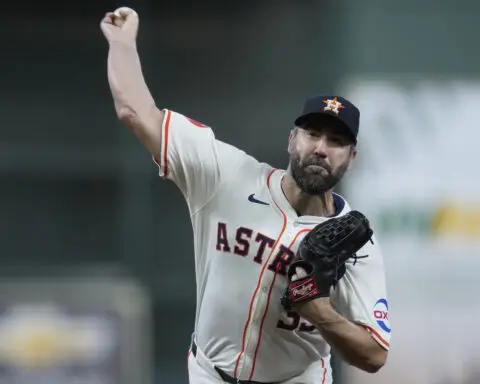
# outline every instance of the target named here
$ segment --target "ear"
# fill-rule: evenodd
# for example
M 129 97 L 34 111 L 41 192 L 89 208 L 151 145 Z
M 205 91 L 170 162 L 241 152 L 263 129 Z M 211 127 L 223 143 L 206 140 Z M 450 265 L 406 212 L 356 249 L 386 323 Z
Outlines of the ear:
M 355 148 L 357 147 L 352 147 L 350 151 L 350 159 L 349 164 L 347 169 L 350 170 L 353 166 L 353 164 L 357 156 L 358 152 L 359 151 Z
M 293 128 L 290 132 L 288 146 L 287 150 L 290 155 L 293 151 L 294 146 L 295 142 L 296 135 L 294 130 Z

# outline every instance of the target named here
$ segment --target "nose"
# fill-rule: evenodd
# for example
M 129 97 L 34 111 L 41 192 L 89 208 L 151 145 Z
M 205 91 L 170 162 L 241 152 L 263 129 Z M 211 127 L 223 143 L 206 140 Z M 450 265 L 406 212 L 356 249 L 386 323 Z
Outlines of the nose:
M 318 139 L 316 143 L 314 151 L 315 155 L 320 156 L 318 157 L 326 158 L 327 156 L 327 151 L 328 145 L 327 138 L 325 135 L 321 135 Z

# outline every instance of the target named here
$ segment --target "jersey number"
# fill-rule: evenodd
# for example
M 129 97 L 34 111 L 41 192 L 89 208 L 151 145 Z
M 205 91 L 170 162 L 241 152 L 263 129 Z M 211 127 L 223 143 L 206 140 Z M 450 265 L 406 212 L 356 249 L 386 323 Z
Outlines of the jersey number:
M 312 325 L 302 320 L 300 316 L 296 312 L 292 311 L 288 311 L 286 314 L 288 318 L 289 322 L 284 322 L 283 320 L 279 320 L 277 324 L 278 328 L 291 331 L 297 330 L 301 332 L 313 332 L 316 328 Z

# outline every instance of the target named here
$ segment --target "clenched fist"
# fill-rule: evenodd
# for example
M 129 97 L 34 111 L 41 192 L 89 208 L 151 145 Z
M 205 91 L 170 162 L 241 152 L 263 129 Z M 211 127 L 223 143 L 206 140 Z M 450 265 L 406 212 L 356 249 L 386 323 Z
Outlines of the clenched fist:
M 108 12 L 102 20 L 100 26 L 105 37 L 109 43 L 117 41 L 132 45 L 135 45 L 139 23 L 139 18 L 137 13 L 133 9 L 126 7 L 121 7 L 112 12 Z

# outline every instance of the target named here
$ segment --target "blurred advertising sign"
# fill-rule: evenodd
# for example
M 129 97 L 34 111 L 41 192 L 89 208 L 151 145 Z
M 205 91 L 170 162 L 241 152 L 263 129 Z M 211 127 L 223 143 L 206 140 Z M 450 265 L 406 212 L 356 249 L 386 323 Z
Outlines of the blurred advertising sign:
M 480 304 L 476 295 L 480 288 L 480 205 L 479 149 L 480 137 L 480 82 L 468 80 L 424 80 L 416 78 L 396 78 L 392 79 L 354 79 L 344 86 L 342 92 L 360 107 L 361 113 L 358 161 L 343 183 L 343 192 L 353 207 L 364 212 L 371 220 L 384 252 L 389 296 L 389 317 L 392 328 L 392 348 L 387 366 L 375 375 L 365 375 L 354 369 L 346 369 L 346 383 L 365 384 L 389 383 L 454 384 L 480 383 L 480 351 L 477 345 L 480 335 L 475 332 L 480 321 Z
M 147 326 L 148 314 L 146 297 L 140 288 L 128 281 L 114 281 L 107 279 L 63 279 L 45 281 L 13 279 L 0 280 L 0 384 L 103 384 L 148 383 L 149 358 Z
M 420 236 L 456 237 L 464 241 L 480 241 L 480 181 L 478 177 L 480 132 L 480 82 L 466 81 L 427 81 L 402 79 L 394 81 L 377 80 L 365 81 L 352 81 L 344 92 L 358 105 L 361 111 L 361 124 L 359 142 L 360 156 L 354 169 L 345 180 L 344 186 L 351 200 L 363 206 L 382 224 L 379 229 L 383 237 Z

